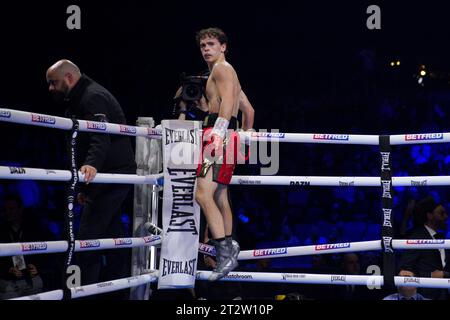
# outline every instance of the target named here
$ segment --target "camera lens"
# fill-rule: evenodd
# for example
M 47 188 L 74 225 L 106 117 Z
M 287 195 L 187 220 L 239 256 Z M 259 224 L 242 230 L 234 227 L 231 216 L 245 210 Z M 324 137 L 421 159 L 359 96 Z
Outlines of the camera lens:
M 199 88 L 196 86 L 189 86 L 186 88 L 186 92 L 189 97 L 197 97 L 199 94 Z
M 181 96 L 182 100 L 187 101 L 196 101 L 202 98 L 202 89 L 200 85 L 195 83 L 193 84 L 186 84 L 183 88 L 182 94 Z

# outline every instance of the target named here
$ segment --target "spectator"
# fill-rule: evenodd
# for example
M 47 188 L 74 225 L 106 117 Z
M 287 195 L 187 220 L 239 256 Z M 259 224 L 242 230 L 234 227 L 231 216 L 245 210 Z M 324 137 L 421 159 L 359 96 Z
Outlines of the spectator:
M 46 265 L 48 265 L 47 257 L 40 255 L 16 255 L 16 256 L 0 258 L 0 299 L 6 299 L 35 294 L 42 292 L 44 287 L 43 274 L 48 273 Z M 18 195 L 9 195 L 5 197 L 4 206 L 2 213 L 3 222 L 0 226 L 0 243 L 19 243 L 51 240 L 49 233 L 44 231 L 39 222 L 35 221 L 24 208 L 22 200 Z
M 395 293 L 385 297 L 383 300 L 431 300 L 422 296 L 421 294 L 417 293 L 417 287 L 409 286 L 399 286 L 398 289 L 398 293 Z M 401 270 L 403 271 L 400 271 L 399 276 L 404 277 L 414 277 L 414 273 L 410 271 L 405 270 Z
M 334 286 L 334 292 L 333 299 L 354 300 L 369 300 L 375 298 L 380 299 L 378 290 L 369 290 L 368 286 L 356 285 L 347 285 L 343 286 Z M 353 276 L 362 275 L 361 270 L 361 266 L 360 262 L 359 255 L 355 253 L 347 253 L 342 256 L 341 263 L 341 274 Z
M 415 227 L 409 239 L 444 239 L 444 233 L 438 231 L 445 231 L 447 227 L 447 223 L 448 215 L 444 206 L 436 202 L 433 197 L 428 196 L 417 203 L 414 209 L 414 215 Z M 409 271 L 415 274 L 419 277 L 444 278 L 450 278 L 449 267 L 446 260 L 446 250 L 442 249 L 436 249 L 432 250 L 406 250 L 401 257 L 400 267 L 402 271 Z M 425 297 L 435 300 L 447 300 L 449 291 L 442 289 L 420 288 L 419 291 Z

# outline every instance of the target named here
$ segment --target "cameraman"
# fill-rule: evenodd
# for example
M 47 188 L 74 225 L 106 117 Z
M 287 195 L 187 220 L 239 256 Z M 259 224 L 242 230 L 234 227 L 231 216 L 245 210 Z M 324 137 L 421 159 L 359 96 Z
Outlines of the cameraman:
M 193 101 L 185 101 L 181 98 L 182 88 L 181 86 L 176 93 L 174 100 L 177 102 L 178 112 L 175 113 L 178 115 L 178 120 L 194 120 L 203 121 L 206 116 L 207 116 L 208 112 L 208 105 L 206 99 L 203 95 L 199 100 Z
M 177 118 L 179 120 L 190 120 L 203 121 L 208 114 L 208 104 L 204 94 L 207 78 L 208 80 L 208 73 L 203 72 L 198 76 L 187 76 L 183 73 L 181 76 L 181 86 L 177 91 L 174 98 L 174 109 L 173 113 Z
M 199 76 L 188 77 L 183 73 L 181 76 L 181 85 L 178 89 L 174 97 L 174 102 L 173 115 L 179 120 L 188 120 L 201 121 L 203 122 L 209 113 L 209 109 L 208 102 L 205 95 L 206 82 L 209 76 L 209 71 L 200 72 Z M 254 112 L 253 108 L 244 92 L 242 90 L 239 99 L 239 110 L 242 116 L 242 124 L 237 126 L 244 131 L 251 129 L 254 119 Z

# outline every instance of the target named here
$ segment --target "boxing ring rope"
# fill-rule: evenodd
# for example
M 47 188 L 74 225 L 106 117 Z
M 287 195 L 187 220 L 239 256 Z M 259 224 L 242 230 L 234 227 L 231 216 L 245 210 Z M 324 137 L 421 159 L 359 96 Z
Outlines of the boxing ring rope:
M 304 246 L 271 248 L 250 250 L 244 250 L 239 253 L 238 260 L 248 260 L 267 259 L 313 255 L 331 254 L 351 252 L 373 251 L 382 250 L 382 244 L 381 240 L 373 240 L 371 241 L 353 242 L 329 244 L 324 244 Z M 394 249 L 417 250 L 442 249 L 450 249 L 450 240 L 438 239 L 439 240 L 425 239 L 413 239 L 404 240 L 396 239 L 391 241 Z M 199 246 L 199 252 L 211 256 L 215 256 L 215 250 L 213 246 L 201 243 Z
M 251 141 L 299 143 L 365 145 L 380 146 L 380 137 L 388 138 L 391 145 L 435 143 L 450 143 L 450 133 L 411 134 L 386 136 L 372 135 L 324 134 L 309 134 L 266 132 L 240 132 L 240 135 Z M 353 285 L 384 285 L 384 276 L 320 275 L 308 274 L 232 272 L 222 280 L 225 281 L 280 282 Z M 284 177 L 234 176 L 231 184 L 248 185 L 267 185 L 357 187 L 373 186 L 380 187 L 384 181 L 379 177 Z M 382 240 L 372 241 L 310 246 L 242 251 L 239 256 L 239 260 L 243 260 L 357 251 L 378 250 L 383 249 Z M 73 130 L 73 120 L 54 116 L 0 108 L 0 121 L 67 130 Z M 157 277 L 157 271 L 148 274 L 70 289 L 71 299 L 128 288 L 155 281 Z M 162 139 L 162 130 L 91 121 L 78 120 L 80 132 L 106 133 L 157 139 Z M 24 180 L 28 179 L 50 181 L 70 181 L 71 171 L 8 167 L 0 167 L 0 178 Z M 111 239 L 76 241 L 76 251 L 96 250 L 98 244 L 102 249 L 118 248 L 116 240 L 120 240 L 124 244 L 119 248 L 146 246 L 153 246 L 161 243 L 161 239 L 146 237 L 144 238 L 134 238 L 136 243 L 131 239 Z M 17 254 L 17 250 L 22 254 L 39 253 L 31 251 L 24 253 L 23 250 L 48 250 L 41 253 L 60 252 L 67 250 L 68 241 L 0 245 L 0 256 Z M 162 185 L 162 174 L 147 176 L 106 174 L 98 174 L 93 183 L 118 183 Z M 422 177 L 392 177 L 392 186 L 443 186 L 450 185 L 450 176 L 426 176 Z M 450 248 L 450 240 L 392 240 L 392 247 L 398 249 L 425 249 Z M 394 277 L 395 285 L 436 288 L 450 288 L 450 281 L 443 279 L 404 277 Z M 63 289 L 31 296 L 18 298 L 14 300 L 63 299 Z M 206 280 L 212 272 L 206 271 L 197 271 L 197 280 Z M 207 245 L 203 245 L 206 255 L 212 251 Z M 94 241 L 96 245 L 92 246 L 92 242 L 83 248 L 83 243 Z M 84 177 L 80 173 L 80 182 L 84 182 Z M 199 247 L 201 253 L 202 243 Z
M 268 273 L 232 272 L 220 281 L 261 282 L 284 283 L 312 284 L 347 285 L 363 285 L 380 286 L 384 285 L 383 276 L 326 275 L 283 273 Z M 245 260 L 299 256 L 317 254 L 325 254 L 377 250 L 383 249 L 379 240 L 363 242 L 318 245 L 299 247 L 293 247 L 242 251 L 239 255 L 239 260 Z M 103 293 L 115 291 L 156 281 L 158 275 L 157 271 L 151 271 L 154 273 L 79 287 L 70 289 L 72 294 L 72 299 Z M 450 288 L 450 281 L 443 279 L 408 277 L 398 277 L 394 277 L 396 286 L 408 286 L 430 288 Z M 429 249 L 450 248 L 450 240 L 393 240 L 393 247 L 397 249 Z M 13 300 L 62 300 L 63 290 L 57 290 L 50 292 L 12 299 Z M 205 244 L 200 244 L 199 252 L 211 255 L 215 255 L 213 247 Z M 197 271 L 197 280 L 207 280 L 211 273 L 210 271 Z M 155 239 L 154 243 L 145 245 L 160 245 L 161 240 Z M 105 247 L 101 249 L 114 249 Z
M 9 300 L 19 300 L 23 301 L 30 300 L 49 300 L 47 301 L 56 300 L 62 300 L 63 298 L 63 290 L 53 290 L 55 291 L 51 291 L 37 294 L 36 295 L 26 296 L 16 298 L 8 299 Z
M 147 236 L 149 237 L 133 238 L 99 239 L 100 240 L 75 240 L 75 252 L 95 251 L 109 249 L 119 249 L 161 245 L 161 236 Z M 45 254 L 65 252 L 68 248 L 68 241 L 54 241 L 46 242 L 42 242 L 12 243 L 0 244 L 0 257 L 19 255 L 28 255 Z
M 271 248 L 250 250 L 244 250 L 240 252 L 238 260 L 251 260 L 271 258 L 290 257 L 351 252 L 373 251 L 382 249 L 381 240 L 373 240 L 371 241 L 353 242 L 315 245 L 290 247 Z M 94 251 L 98 250 L 130 248 L 148 246 L 157 246 L 161 244 L 162 240 L 162 236 L 147 236 L 149 237 L 133 238 L 101 239 L 97 240 L 76 240 L 75 245 L 75 252 Z M 12 243 L 0 244 L 0 257 L 19 255 L 31 255 L 57 253 L 65 252 L 67 249 L 67 241 L 52 241 L 44 242 Z M 397 239 L 392 241 L 393 249 L 413 249 L 418 250 L 441 249 L 450 249 L 450 240 L 438 239 L 439 240 L 425 239 L 413 239 L 403 240 Z M 199 253 L 215 256 L 215 251 L 214 247 L 207 244 L 199 243 Z
M 137 276 L 110 281 L 73 288 L 69 289 L 71 293 L 71 298 L 74 299 L 121 290 L 124 289 L 135 287 L 154 282 L 157 280 L 155 273 L 150 273 Z M 63 300 L 63 290 L 57 290 L 38 294 L 10 299 L 9 300 Z
M 0 121 L 21 124 L 67 130 L 71 130 L 73 125 L 72 120 L 71 119 L 42 114 L 0 108 Z M 84 132 L 106 133 L 139 137 L 145 137 L 155 139 L 161 139 L 161 131 L 156 129 L 108 123 L 82 120 L 77 120 L 79 123 L 79 131 Z
M 0 179 L 21 180 L 57 181 L 69 181 L 71 178 L 71 172 L 67 170 L 53 170 L 37 168 L 6 167 L 5 167 L 0 165 Z M 136 184 L 157 185 L 161 186 L 163 182 L 163 174 L 142 176 L 127 174 L 116 174 L 98 173 L 90 183 L 111 184 Z M 79 172 L 79 182 L 85 182 L 84 174 Z
M 384 282 L 383 276 L 336 275 L 314 274 L 279 273 L 269 273 L 259 272 L 255 273 L 247 272 L 230 272 L 227 276 L 223 277 L 221 281 L 257 282 L 285 283 L 308 284 L 346 285 L 377 286 L 382 286 Z M 427 288 L 450 288 L 450 284 L 447 279 L 427 278 L 405 277 L 396 276 L 394 278 L 396 286 L 405 286 Z M 210 271 L 197 271 L 197 280 L 207 280 L 212 272 Z
M 270 142 L 303 143 L 326 144 L 367 145 L 379 146 L 379 135 L 360 135 L 338 134 L 313 134 L 291 133 L 265 132 L 240 132 L 241 137 L 245 137 L 251 141 Z M 71 130 L 73 124 L 71 119 L 42 114 L 28 112 L 3 108 L 0 108 L 0 121 L 28 125 L 46 127 L 65 130 Z M 107 133 L 139 137 L 146 137 L 154 139 L 161 139 L 162 133 L 160 129 L 148 128 L 91 121 L 82 120 L 78 120 L 80 126 L 79 131 L 84 132 L 88 132 Z M 450 142 L 450 133 L 429 133 L 425 134 L 414 134 L 390 135 L 391 145 L 404 145 L 436 143 L 446 143 Z
M 232 176 L 231 185 L 258 185 L 281 186 L 319 186 L 342 187 L 381 187 L 381 177 L 318 177 L 296 176 Z M 0 179 L 21 180 L 60 181 L 69 181 L 71 176 L 70 171 L 60 170 L 52 170 L 37 168 L 8 167 L 0 166 Z M 163 174 L 143 176 L 123 174 L 106 174 L 98 173 L 91 183 L 130 184 L 145 184 L 163 186 Z M 393 186 L 396 187 L 404 186 L 408 187 L 429 186 L 450 186 L 450 176 L 417 176 L 415 177 L 393 177 Z M 80 182 L 84 182 L 84 175 L 79 172 Z
M 0 109 L 0 121 L 67 130 L 73 130 L 73 120 L 59 117 L 6 109 Z M 91 121 L 77 120 L 79 126 L 78 131 L 85 132 L 107 133 L 156 139 L 161 139 L 161 132 L 152 128 L 137 127 L 131 126 Z M 160 235 L 151 237 L 114 239 L 88 240 L 75 241 L 75 251 L 86 251 L 107 249 L 128 248 L 159 245 L 161 241 Z M 9 167 L 0 167 L 0 178 L 6 179 L 19 180 L 70 181 L 72 177 L 71 171 Z M 114 291 L 141 285 L 154 281 L 154 277 L 147 275 L 135 277 L 86 286 L 79 288 L 70 288 L 70 298 L 74 298 Z M 68 247 L 68 241 L 59 241 L 57 242 L 41 242 L 21 244 L 9 244 L 1 245 L 1 254 L 7 256 L 18 252 L 23 255 L 36 253 L 65 252 Z M 163 174 L 142 176 L 119 174 L 106 174 L 98 173 L 92 183 L 101 183 L 139 184 L 156 185 L 162 185 Z M 21 299 L 63 299 L 64 295 L 63 289 L 23 298 Z M 84 174 L 78 173 L 80 182 L 84 182 Z
M 334 275 L 316 274 L 278 273 L 270 273 L 260 272 L 256 273 L 246 272 L 231 272 L 219 281 L 234 282 L 252 282 L 306 284 L 347 285 L 370 286 L 376 287 L 384 284 L 383 276 Z M 158 276 L 158 270 L 151 273 L 139 276 L 111 281 L 74 288 L 70 288 L 73 299 L 104 293 L 120 290 L 156 281 Z M 394 279 L 396 286 L 404 286 L 422 288 L 450 288 L 450 284 L 448 280 L 444 279 L 428 278 L 406 277 L 395 276 Z M 62 300 L 63 294 L 63 290 L 57 290 L 35 295 L 11 299 L 12 300 Z M 210 271 L 197 271 L 196 280 L 202 280 L 206 281 L 212 272 Z
M 299 143 L 330 144 L 351 145 L 366 145 L 379 146 L 379 135 L 361 135 L 339 134 L 313 134 L 291 133 L 261 132 L 245 133 L 239 133 L 252 141 Z M 425 134 L 414 134 L 390 135 L 390 145 L 409 145 L 435 143 L 446 143 L 450 142 L 450 133 L 429 133 Z
M 289 176 L 233 176 L 231 183 L 233 185 L 260 185 L 283 186 L 319 186 L 342 187 L 380 187 L 382 182 L 381 177 L 333 177 Z M 439 186 L 450 186 L 450 176 L 429 176 L 403 177 L 392 177 L 392 187 L 402 187 Z

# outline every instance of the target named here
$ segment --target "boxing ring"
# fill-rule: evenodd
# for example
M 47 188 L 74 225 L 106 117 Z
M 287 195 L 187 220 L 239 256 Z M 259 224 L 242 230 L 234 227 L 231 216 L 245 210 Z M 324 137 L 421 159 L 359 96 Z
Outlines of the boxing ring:
M 390 158 L 391 146 L 450 142 L 450 133 L 412 134 L 386 136 L 368 135 L 344 135 L 281 133 L 244 133 L 239 133 L 252 142 L 308 143 L 380 146 L 380 156 L 381 177 L 331 177 L 273 176 L 233 176 L 231 184 L 249 186 L 272 186 L 375 187 L 382 188 L 382 200 L 383 218 L 381 240 L 252 250 L 241 251 L 238 260 L 247 260 L 289 257 L 310 255 L 381 250 L 383 254 L 384 275 L 360 275 L 275 273 L 255 272 L 231 272 L 220 281 L 262 282 L 310 284 L 379 286 L 408 286 L 430 288 L 450 288 L 450 281 L 446 279 L 407 277 L 394 276 L 394 249 L 412 250 L 450 249 L 450 240 L 408 240 L 394 239 L 391 221 L 393 196 L 392 187 L 450 186 L 450 176 L 391 177 Z M 153 248 L 160 246 L 164 240 L 164 234 L 155 226 L 149 228 L 155 220 L 141 221 L 146 230 L 153 230 L 154 234 L 149 233 L 144 237 L 117 239 L 75 240 L 73 236 L 66 241 L 0 244 L 0 257 L 19 255 L 48 254 L 66 252 L 69 266 L 73 252 L 130 248 Z M 89 132 L 124 135 L 157 140 L 163 139 L 161 130 L 147 127 L 139 127 L 89 121 L 68 119 L 53 116 L 0 108 L 0 121 L 72 131 L 72 142 L 76 140 L 77 132 Z M 145 285 L 158 280 L 158 270 L 152 269 L 140 270 L 131 277 L 84 286 L 72 287 L 13 299 L 15 300 L 52 300 L 73 299 Z M 70 171 L 35 168 L 0 167 L 0 179 L 15 180 L 32 180 L 68 182 L 72 188 L 78 183 L 84 181 L 83 174 L 74 171 L 74 165 Z M 164 185 L 163 174 L 141 175 L 126 175 L 99 173 L 91 183 L 114 183 L 140 185 L 147 185 L 161 189 Z M 199 243 L 199 253 L 215 256 L 214 247 Z M 212 271 L 197 271 L 196 280 L 207 280 Z M 73 214 L 73 195 L 68 197 L 68 215 Z

